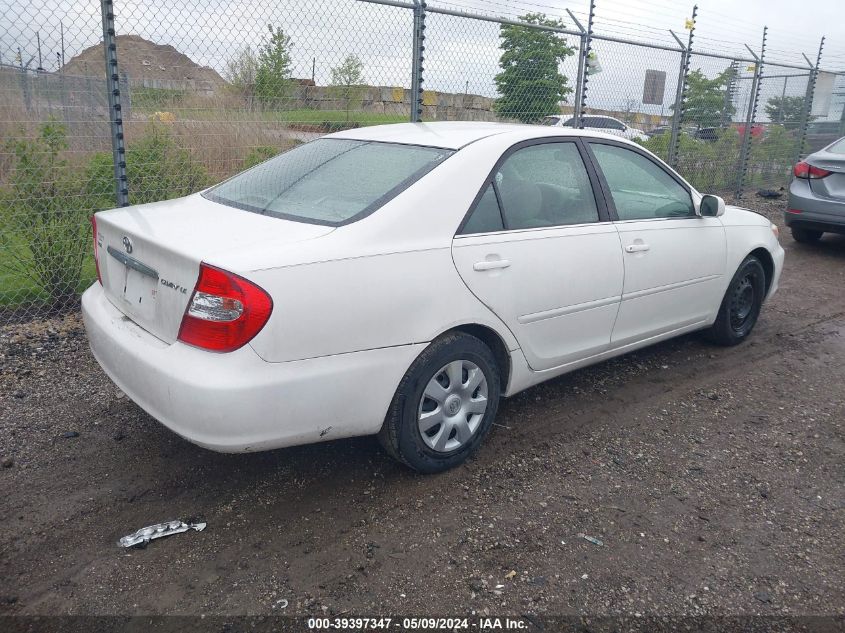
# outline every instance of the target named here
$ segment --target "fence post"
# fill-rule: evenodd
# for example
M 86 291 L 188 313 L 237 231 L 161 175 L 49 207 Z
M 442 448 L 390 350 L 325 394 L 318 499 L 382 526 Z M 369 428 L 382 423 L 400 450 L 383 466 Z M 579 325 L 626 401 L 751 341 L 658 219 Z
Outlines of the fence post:
M 746 47 L 755 59 L 755 70 L 751 90 L 751 96 L 747 112 L 745 125 L 742 138 L 738 169 L 737 187 L 735 196 L 737 200 L 741 199 L 745 183 L 752 133 L 752 128 L 755 118 L 760 90 L 765 54 L 767 30 L 764 26 L 761 50 L 759 57 L 746 45 Z
M 587 29 L 585 31 L 581 25 L 570 12 L 570 15 L 581 32 L 578 65 L 578 75 L 576 79 L 576 87 L 575 100 L 573 110 L 573 127 L 578 128 L 582 128 L 582 118 L 586 105 L 586 101 L 588 77 L 589 71 L 588 64 L 591 48 L 595 10 L 595 0 L 590 0 Z
M 819 69 L 825 38 L 824 35 L 821 39 L 817 55 L 815 66 L 811 66 L 807 87 L 805 95 L 804 106 L 802 110 L 801 127 L 797 150 L 797 154 L 793 163 L 797 162 L 804 154 L 807 133 L 809 124 L 811 120 L 811 116 L 815 87 L 818 75 Z M 845 109 L 842 113 L 845 114 Z
M 732 60 L 729 70 L 728 81 L 725 92 L 725 102 L 724 100 L 722 115 L 720 119 L 720 126 L 724 128 L 728 127 L 731 122 L 732 116 L 730 112 L 736 92 L 737 79 L 739 75 L 739 62 Z
M 413 17 L 412 72 L 410 104 L 411 109 L 410 122 L 421 122 L 423 110 L 423 73 L 424 53 L 426 6 L 425 0 L 414 0 Z
M 118 70 L 118 66 L 113 0 L 101 0 L 101 6 L 106 76 L 105 84 L 107 92 L 115 183 L 116 203 L 118 207 L 128 206 L 128 190 L 126 174 L 123 116 L 121 105 L 120 79 Z
M 19 62 L 21 90 L 26 111 L 29 112 L 32 110 L 32 106 L 31 87 L 29 82 L 28 71 L 32 58 L 24 65 L 21 49 L 18 46 L 16 60 Z
M 681 126 L 683 118 L 691 53 L 694 35 L 695 23 L 697 16 L 697 5 L 693 6 L 691 25 L 689 29 L 688 41 L 685 46 L 673 31 L 669 31 L 682 49 L 682 54 L 677 87 L 676 88 L 676 97 L 673 112 L 670 140 L 668 151 L 667 161 L 672 167 L 676 167 L 680 142 Z
M 569 8 L 565 9 L 580 33 L 579 40 L 579 48 L 578 63 L 575 81 L 575 92 L 573 102 L 573 117 L 574 127 L 579 127 L 581 116 L 581 104 L 582 78 L 586 60 L 585 56 L 581 53 L 587 48 L 587 32 Z

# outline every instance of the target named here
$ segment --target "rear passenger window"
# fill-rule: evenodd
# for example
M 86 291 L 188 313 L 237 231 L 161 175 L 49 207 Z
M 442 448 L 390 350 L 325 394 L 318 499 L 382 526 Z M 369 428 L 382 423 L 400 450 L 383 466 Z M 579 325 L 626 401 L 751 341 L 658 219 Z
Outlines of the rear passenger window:
M 504 227 L 503 226 L 501 213 L 492 184 L 489 184 L 466 223 L 462 231 L 463 234 L 469 234 L 502 231 Z

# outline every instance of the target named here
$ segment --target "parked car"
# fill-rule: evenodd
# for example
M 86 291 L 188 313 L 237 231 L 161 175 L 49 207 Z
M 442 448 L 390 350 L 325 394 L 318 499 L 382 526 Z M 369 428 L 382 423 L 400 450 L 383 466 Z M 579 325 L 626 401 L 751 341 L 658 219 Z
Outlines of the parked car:
M 750 129 L 751 131 L 751 138 L 754 139 L 762 138 L 766 134 L 766 129 L 765 125 L 759 124 L 752 124 Z M 738 133 L 741 139 L 744 137 L 746 126 L 744 123 L 735 123 L 734 126 Z
M 708 142 L 714 142 L 718 141 L 722 129 L 715 127 L 698 128 L 693 134 L 693 137 L 697 140 Z
M 176 433 L 201 446 L 224 452 L 253 451 L 376 433 L 389 453 L 418 471 L 436 472 L 459 464 L 475 450 L 493 425 L 500 399 L 577 368 L 692 331 L 703 330 L 717 344 L 734 345 L 749 337 L 765 299 L 775 293 L 784 258 L 775 227 L 765 218 L 699 192 L 649 151 L 613 135 L 538 126 L 446 122 L 368 127 L 335 133 L 291 150 L 207 190 L 179 199 L 100 212 L 92 218 L 98 279 L 83 295 L 83 315 L 93 354 L 110 377 L 130 398 Z
M 631 127 L 619 120 L 610 116 L 586 115 L 582 117 L 583 129 L 591 131 L 597 131 L 616 135 L 629 140 L 637 140 L 644 141 L 649 138 L 647 134 L 639 129 Z M 553 115 L 544 118 L 544 125 L 556 127 L 574 127 L 575 123 L 575 119 L 569 116 L 569 118 L 557 115 Z
M 788 203 L 785 218 L 786 225 L 790 227 L 794 239 L 799 242 L 810 243 L 818 241 L 825 232 L 845 234 L 845 136 L 821 150 L 810 155 L 795 165 L 792 180 L 789 187 Z

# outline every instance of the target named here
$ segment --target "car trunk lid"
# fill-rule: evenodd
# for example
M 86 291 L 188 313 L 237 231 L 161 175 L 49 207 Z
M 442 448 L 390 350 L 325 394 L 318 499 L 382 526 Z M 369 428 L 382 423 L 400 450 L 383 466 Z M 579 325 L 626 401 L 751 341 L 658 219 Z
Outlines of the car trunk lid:
M 180 325 L 197 280 L 201 261 L 215 263 L 224 258 L 227 252 L 260 248 L 266 251 L 271 242 L 273 250 L 331 233 L 332 227 L 295 222 L 244 211 L 213 202 L 196 194 L 185 198 L 112 210 L 96 214 L 98 260 L 102 284 L 109 300 L 127 317 L 152 334 L 171 344 L 177 339 Z

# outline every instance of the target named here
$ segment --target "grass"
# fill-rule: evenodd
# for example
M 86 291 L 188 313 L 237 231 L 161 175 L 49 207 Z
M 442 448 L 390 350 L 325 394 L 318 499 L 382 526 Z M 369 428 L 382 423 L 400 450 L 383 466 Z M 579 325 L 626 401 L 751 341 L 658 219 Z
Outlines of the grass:
M 173 108 L 178 108 L 184 104 L 188 95 L 185 90 L 145 87 L 133 87 L 130 92 L 130 106 L 143 110 L 155 111 L 160 110 L 167 110 Z
M 21 270 L 22 264 L 13 256 L 15 252 L 25 254 L 25 249 L 11 248 L 13 249 L 0 248 L 0 309 L 21 308 L 29 305 L 40 306 L 47 302 L 48 296 L 35 281 Z M 80 295 L 96 278 L 96 271 L 92 251 L 86 255 L 82 268 L 81 279 L 77 290 Z
M 399 123 L 408 121 L 408 115 L 397 113 L 391 114 L 354 111 L 322 110 L 302 109 L 288 111 L 270 112 L 265 114 L 275 115 L 280 122 L 312 124 L 318 125 L 324 122 L 335 123 L 353 122 L 362 125 L 373 125 L 389 123 Z

